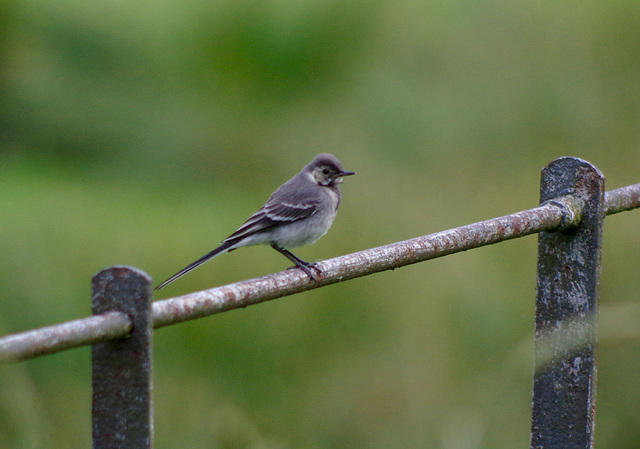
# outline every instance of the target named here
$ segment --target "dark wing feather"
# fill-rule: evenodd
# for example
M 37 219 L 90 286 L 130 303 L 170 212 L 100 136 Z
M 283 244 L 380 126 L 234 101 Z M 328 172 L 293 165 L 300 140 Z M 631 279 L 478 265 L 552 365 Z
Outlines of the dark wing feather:
M 283 223 L 288 223 L 309 217 L 317 212 L 318 208 L 316 202 L 310 202 L 295 204 L 282 203 L 274 201 L 268 201 L 264 206 L 255 213 L 237 230 L 222 242 L 241 239 L 246 236 L 263 231 Z
M 313 201 L 295 204 L 289 204 L 284 202 L 271 204 L 267 203 L 264 208 L 266 216 L 275 221 L 286 222 L 291 222 L 310 217 L 318 211 L 318 203 Z

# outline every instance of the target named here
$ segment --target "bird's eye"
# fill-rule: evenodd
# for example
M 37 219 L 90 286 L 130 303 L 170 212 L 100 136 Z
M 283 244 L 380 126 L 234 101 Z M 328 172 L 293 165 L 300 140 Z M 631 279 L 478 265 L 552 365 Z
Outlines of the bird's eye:
M 325 168 L 324 170 L 323 168 L 323 173 L 324 175 L 328 175 L 330 173 L 329 169 Z

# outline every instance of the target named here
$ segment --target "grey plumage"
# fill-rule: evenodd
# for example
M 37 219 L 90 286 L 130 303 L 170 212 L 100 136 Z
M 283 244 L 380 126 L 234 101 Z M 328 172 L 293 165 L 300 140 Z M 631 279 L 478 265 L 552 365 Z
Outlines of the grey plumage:
M 239 228 L 222 242 L 220 246 L 189 265 L 156 287 L 156 291 L 172 282 L 203 263 L 224 252 L 228 252 L 240 247 L 262 244 L 269 244 L 307 273 L 310 278 L 315 279 L 311 269 L 319 271 L 312 263 L 305 262 L 286 249 L 314 243 L 328 231 L 334 221 L 340 202 L 341 194 L 339 186 L 343 177 L 356 173 L 343 170 L 339 161 L 333 155 L 324 153 L 318 155 L 297 174 L 276 190 L 272 194 L 262 207 L 257 211 Z

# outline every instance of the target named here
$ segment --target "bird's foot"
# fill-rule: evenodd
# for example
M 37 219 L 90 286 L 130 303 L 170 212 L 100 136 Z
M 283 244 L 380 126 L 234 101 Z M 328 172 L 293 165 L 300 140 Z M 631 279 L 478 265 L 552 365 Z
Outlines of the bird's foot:
M 311 280 L 316 281 L 318 280 L 316 276 L 312 271 L 312 269 L 316 271 L 319 275 L 323 272 L 317 267 L 317 264 L 313 262 L 299 261 L 301 262 L 295 264 L 297 265 L 289 268 L 290 269 L 299 268 L 307 274 Z

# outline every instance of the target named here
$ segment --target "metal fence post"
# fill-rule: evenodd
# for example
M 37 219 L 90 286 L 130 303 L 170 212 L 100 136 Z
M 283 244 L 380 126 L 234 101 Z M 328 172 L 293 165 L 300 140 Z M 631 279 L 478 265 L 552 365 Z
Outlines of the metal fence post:
M 577 227 L 555 232 L 543 232 L 539 234 L 538 253 L 538 270 L 535 327 L 535 368 L 533 381 L 531 449 L 592 449 L 595 408 L 596 362 L 596 316 L 599 291 L 604 191 L 604 177 L 596 167 L 579 158 L 565 157 L 552 162 L 542 170 L 540 202 L 544 203 L 564 195 L 571 195 L 582 204 L 582 220 Z
M 133 326 L 129 336 L 125 338 L 94 344 L 92 348 L 92 429 L 94 449 L 149 449 L 153 447 L 152 357 L 152 340 L 153 324 L 151 318 L 151 277 L 136 268 L 115 265 L 96 274 L 92 280 L 92 311 L 94 315 L 117 310 L 128 314 L 132 320 Z

